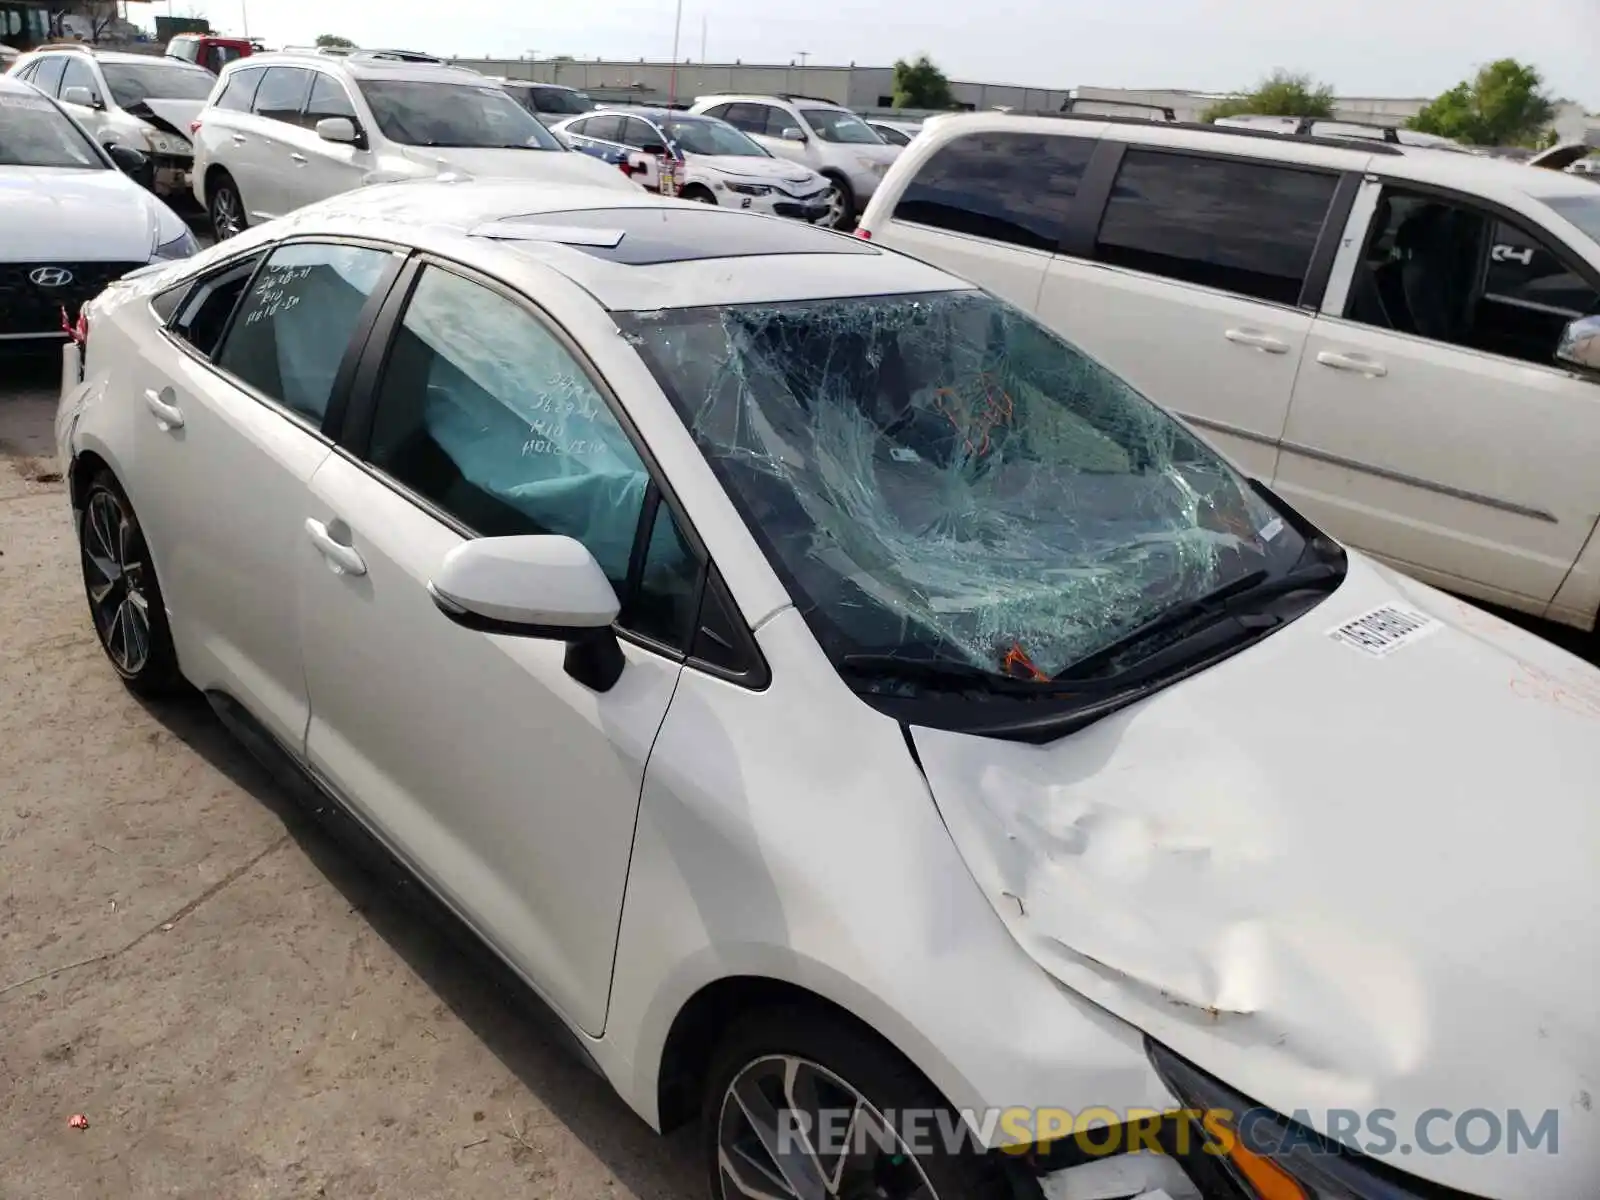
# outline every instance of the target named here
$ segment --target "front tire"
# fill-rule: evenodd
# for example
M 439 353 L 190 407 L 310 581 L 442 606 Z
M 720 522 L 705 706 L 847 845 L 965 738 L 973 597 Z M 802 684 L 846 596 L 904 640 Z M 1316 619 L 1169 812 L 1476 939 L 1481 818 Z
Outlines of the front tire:
M 717 206 L 718 202 L 712 192 L 703 186 L 696 184 L 682 190 L 679 194 L 680 198 L 689 201 Z
M 853 228 L 857 217 L 857 209 L 854 191 L 847 179 L 842 176 L 834 174 L 824 174 L 834 189 L 829 201 L 830 212 L 819 222 L 837 230 L 847 232 Z
M 847 1022 L 803 1007 L 760 1010 L 735 1021 L 714 1054 L 702 1110 L 702 1137 L 712 1196 L 717 1200 L 821 1195 L 842 1200 L 871 1197 L 887 1200 L 996 1200 L 1007 1194 L 999 1165 L 971 1145 L 948 1146 L 940 1128 L 961 1129 L 959 1119 L 923 1076 L 882 1041 Z M 909 1146 L 905 1140 L 906 1118 L 926 1113 L 915 1127 L 928 1134 L 928 1145 Z
M 209 190 L 208 203 L 208 212 L 216 241 L 220 242 L 239 235 L 249 227 L 241 194 L 231 175 L 223 171 Z
M 78 531 L 85 590 L 97 638 L 116 672 L 131 691 L 149 697 L 175 694 L 183 688 L 163 598 L 145 540 L 130 502 L 110 472 L 102 470 L 91 480 L 80 515 Z

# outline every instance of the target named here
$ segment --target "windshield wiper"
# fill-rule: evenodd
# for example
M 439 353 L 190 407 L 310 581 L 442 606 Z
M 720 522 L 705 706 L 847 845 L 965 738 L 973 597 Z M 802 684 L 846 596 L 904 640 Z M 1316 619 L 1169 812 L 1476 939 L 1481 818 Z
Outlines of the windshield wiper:
M 949 659 L 918 658 L 879 653 L 856 653 L 842 656 L 835 665 L 841 673 L 866 681 L 904 682 L 938 690 L 959 691 L 981 690 L 1004 695 L 1037 696 L 1054 692 L 1049 681 L 1036 681 L 1012 678 L 982 667 Z
M 1311 565 L 1294 569 L 1274 579 L 1263 569 L 1254 570 L 1200 597 L 1177 605 L 1061 671 L 1053 678 L 1058 681 L 1082 681 L 1105 675 L 1111 664 L 1140 645 L 1185 625 L 1198 623 L 1208 616 L 1215 619 L 1207 625 L 1226 619 L 1247 616 L 1262 603 L 1302 590 L 1331 590 L 1343 579 L 1345 571 L 1342 563 L 1316 561 Z M 1277 624 L 1275 619 L 1262 628 Z

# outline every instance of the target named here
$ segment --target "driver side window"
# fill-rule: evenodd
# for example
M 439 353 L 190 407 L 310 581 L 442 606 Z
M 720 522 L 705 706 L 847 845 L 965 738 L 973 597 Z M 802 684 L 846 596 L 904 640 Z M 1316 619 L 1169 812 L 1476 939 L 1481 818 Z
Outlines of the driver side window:
M 1550 366 L 1563 328 L 1574 318 L 1600 313 L 1600 293 L 1564 252 L 1520 223 L 1469 204 L 1428 194 L 1386 187 L 1381 196 L 1361 262 L 1357 266 L 1344 316 L 1357 322 L 1540 365 Z

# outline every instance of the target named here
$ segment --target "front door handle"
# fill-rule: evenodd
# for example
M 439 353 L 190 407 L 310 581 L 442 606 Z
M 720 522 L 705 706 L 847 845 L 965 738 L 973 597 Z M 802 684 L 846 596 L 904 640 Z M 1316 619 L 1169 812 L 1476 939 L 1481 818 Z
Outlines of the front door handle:
M 1290 344 L 1259 330 L 1246 328 L 1227 329 L 1224 335 L 1230 342 L 1253 348 L 1266 353 L 1277 354 L 1286 354 L 1290 349 Z
M 1316 356 L 1316 360 L 1319 364 L 1335 369 L 1360 373 L 1370 378 L 1381 377 L 1387 375 L 1387 369 L 1383 364 L 1362 354 L 1330 351 L 1321 351 Z
M 245 145 L 248 139 L 243 134 L 234 133 L 232 136 L 232 142 L 236 145 Z
M 164 431 L 184 427 L 184 419 L 181 411 L 176 402 L 175 392 L 168 386 L 160 390 L 146 389 L 143 394 L 145 404 L 156 418 L 159 426 Z
M 305 529 L 310 539 L 335 573 L 359 576 L 366 574 L 366 565 L 360 554 L 353 547 L 342 544 L 333 537 L 325 524 L 313 518 L 308 518 L 305 523 Z
M 300 165 L 305 165 L 308 161 L 307 157 L 296 152 L 290 154 L 291 160 Z

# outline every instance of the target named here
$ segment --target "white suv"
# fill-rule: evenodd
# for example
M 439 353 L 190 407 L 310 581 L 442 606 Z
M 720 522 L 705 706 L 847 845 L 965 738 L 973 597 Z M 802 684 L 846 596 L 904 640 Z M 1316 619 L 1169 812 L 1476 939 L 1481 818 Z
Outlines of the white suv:
M 442 65 L 408 62 L 375 51 L 333 56 L 307 52 L 254 55 L 227 65 L 196 125 L 195 196 L 209 211 L 217 238 L 226 239 L 254 224 L 366 184 L 450 175 L 507 177 L 637 191 L 637 185 L 619 170 L 570 151 L 498 85 L 478 73 Z
M 1589 630 L 1600 610 L 1600 477 L 1600 378 L 1581 360 L 1600 340 L 1584 322 L 1600 310 L 1600 192 L 1586 179 L 1465 154 L 1410 147 L 1101 118 L 971 114 L 932 122 L 892 169 L 862 219 L 858 234 L 968 277 L 1024 307 L 1201 430 L 1232 459 L 1338 537 L 1434 585 Z
M 51 47 L 20 57 L 10 72 L 58 101 L 100 144 L 128 146 L 152 158 L 154 191 L 167 198 L 187 196 L 194 151 L 189 138 L 190 123 L 200 111 L 216 80 L 209 71 L 180 61 L 130 53 L 100 52 L 86 46 Z
M 902 148 L 886 144 L 881 136 L 856 114 L 830 101 L 797 96 L 722 95 L 699 97 L 689 111 L 717 117 L 739 129 L 776 155 L 803 164 L 827 178 L 839 191 L 842 209 L 841 224 L 850 224 L 862 210 Z

